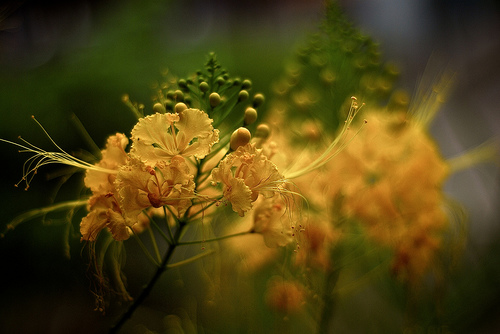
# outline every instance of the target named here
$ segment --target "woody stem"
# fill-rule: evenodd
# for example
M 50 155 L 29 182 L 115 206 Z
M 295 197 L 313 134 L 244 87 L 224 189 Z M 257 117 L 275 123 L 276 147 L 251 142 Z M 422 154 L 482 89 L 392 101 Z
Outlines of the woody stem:
M 165 255 L 160 265 L 156 271 L 154 275 L 144 288 L 141 293 L 134 301 L 129 307 L 125 313 L 121 315 L 121 316 L 114 326 L 111 327 L 109 333 L 111 334 L 119 332 L 122 327 L 132 316 L 135 311 L 144 301 L 148 297 L 156 283 L 162 274 L 167 270 L 167 266 L 172 256 L 177 245 L 176 242 L 180 236 L 183 229 L 185 225 L 181 225 L 175 232 L 174 238 L 174 242 L 169 245 Z

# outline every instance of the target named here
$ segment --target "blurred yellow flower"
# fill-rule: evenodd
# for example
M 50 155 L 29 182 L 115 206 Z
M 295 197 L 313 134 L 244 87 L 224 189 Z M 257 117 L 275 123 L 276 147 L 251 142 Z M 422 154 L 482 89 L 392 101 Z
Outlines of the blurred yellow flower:
M 367 110 L 364 114 L 367 124 L 336 158 L 330 167 L 330 198 L 341 198 L 341 214 L 358 219 L 364 226 L 368 235 L 381 244 L 389 247 L 394 250 L 393 270 L 396 275 L 411 280 L 419 280 L 431 264 L 434 253 L 439 247 L 440 236 L 448 224 L 448 219 L 444 211 L 445 198 L 442 189 L 443 183 L 448 174 L 448 165 L 421 123 L 414 121 L 409 114 L 396 112 L 392 113 L 379 110 Z

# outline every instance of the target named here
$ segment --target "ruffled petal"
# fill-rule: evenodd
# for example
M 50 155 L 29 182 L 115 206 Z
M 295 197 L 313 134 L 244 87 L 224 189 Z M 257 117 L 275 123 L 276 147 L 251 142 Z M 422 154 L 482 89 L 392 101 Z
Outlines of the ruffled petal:
M 252 208 L 252 192 L 248 186 L 244 182 L 244 180 L 236 178 L 231 178 L 228 185 L 224 188 L 224 196 L 232 205 L 232 209 L 236 212 L 242 217 L 244 216 L 245 212 Z
M 115 135 L 111 136 L 107 139 L 106 148 L 101 152 L 102 156 L 101 160 L 95 165 L 111 170 L 117 170 L 122 165 L 126 163 L 128 156 L 125 149 L 129 142 L 126 136 L 120 133 L 116 133 Z M 95 193 L 105 194 L 106 193 L 113 192 L 114 188 L 113 182 L 116 175 L 90 169 L 86 171 L 86 175 L 84 181 L 85 185 Z
M 132 232 L 130 228 L 127 225 L 125 220 L 121 214 L 110 209 L 107 212 L 108 219 L 107 226 L 113 237 L 117 241 L 123 241 L 129 238 Z
M 138 157 L 149 165 L 152 166 L 161 161 L 169 161 L 173 156 L 180 155 L 186 157 L 194 156 L 198 158 L 204 158 L 210 151 L 212 145 L 218 142 L 219 136 L 218 130 L 214 130 L 211 124 L 214 121 L 207 116 L 209 115 L 199 109 L 186 109 L 178 114 L 174 114 L 168 113 L 151 115 L 141 119 L 132 130 L 132 138 L 133 144 L 131 153 Z
M 80 224 L 80 232 L 82 235 L 81 240 L 90 241 L 95 241 L 100 231 L 106 227 L 107 222 L 108 218 L 106 210 L 93 210 L 87 214 L 87 216 L 83 218 Z
M 131 132 L 133 144 L 132 146 L 131 153 L 136 156 L 140 157 L 141 160 L 146 161 L 153 166 L 158 160 L 168 160 L 179 153 L 178 147 L 174 144 L 174 138 L 171 132 L 171 125 L 178 119 L 178 115 L 172 114 L 163 114 L 157 113 L 140 119 L 138 123 L 134 127 Z

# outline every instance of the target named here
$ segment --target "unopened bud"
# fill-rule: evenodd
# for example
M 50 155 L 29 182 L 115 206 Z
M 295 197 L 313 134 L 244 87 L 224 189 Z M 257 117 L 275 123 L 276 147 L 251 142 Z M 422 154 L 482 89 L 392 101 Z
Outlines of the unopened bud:
M 252 84 L 252 83 L 249 79 L 245 79 L 244 81 L 243 79 L 242 85 L 242 89 L 243 89 L 247 90 L 251 88 Z
M 166 113 L 166 109 L 164 105 L 160 103 L 155 103 L 153 106 L 153 111 L 157 113 Z
M 182 102 L 184 99 L 184 93 L 180 90 L 176 90 L 175 93 L 175 100 L 179 102 Z
M 187 109 L 187 105 L 184 103 L 180 102 L 175 105 L 174 110 L 176 113 L 180 113 L 186 109 Z
M 178 82 L 178 86 L 182 89 L 186 91 L 188 90 L 187 83 L 185 79 L 180 79 Z
M 243 127 L 241 127 L 236 130 L 235 130 L 231 136 L 230 141 L 230 146 L 231 150 L 236 150 L 238 147 L 243 146 L 249 143 L 251 138 L 251 134 L 249 130 Z
M 221 98 L 219 94 L 215 92 L 214 92 L 209 95 L 209 102 L 211 107 L 214 108 L 220 104 L 221 100 Z
M 169 90 L 171 91 L 168 91 L 166 95 L 167 99 L 169 99 L 174 100 L 175 98 L 175 92 L 173 90 Z
M 249 98 L 249 94 L 248 91 L 244 90 L 241 90 L 238 95 L 238 102 L 242 102 L 248 99 Z
M 218 76 L 220 77 L 217 77 L 216 82 L 219 86 L 222 86 L 226 81 L 222 76 Z
M 267 139 L 270 135 L 271 131 L 268 125 L 266 124 L 261 124 L 257 126 L 255 136 L 256 137 L 264 139 Z
M 244 123 L 245 125 L 249 125 L 253 123 L 257 120 L 257 115 L 258 117 L 257 111 L 253 108 L 249 107 L 245 110 L 244 117 Z
M 256 108 L 260 106 L 264 103 L 265 97 L 264 99 L 264 95 L 259 93 L 254 96 L 253 103 L 253 107 Z
M 167 111 L 173 111 L 174 107 L 174 102 L 171 100 L 167 100 L 165 103 L 165 107 Z
M 209 86 L 207 82 L 201 82 L 199 85 L 199 87 L 200 91 L 204 93 L 208 91 L 209 90 Z

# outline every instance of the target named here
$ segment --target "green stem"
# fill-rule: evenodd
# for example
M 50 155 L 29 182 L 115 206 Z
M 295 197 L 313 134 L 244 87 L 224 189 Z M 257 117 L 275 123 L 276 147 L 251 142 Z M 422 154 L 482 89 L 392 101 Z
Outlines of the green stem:
M 329 333 L 331 328 L 332 321 L 334 317 L 335 309 L 335 305 L 337 294 L 334 290 L 338 280 L 340 271 L 340 268 L 336 267 L 337 268 L 330 268 L 326 273 L 324 290 L 323 297 L 323 307 L 319 324 L 318 329 L 318 334 L 322 334 Z
M 187 264 L 191 263 L 199 259 L 212 254 L 216 251 L 213 250 L 208 250 L 210 251 L 204 251 L 206 252 L 194 256 L 185 260 L 182 260 L 178 262 L 171 264 L 167 265 L 167 269 L 169 269 L 181 266 Z
M 150 253 L 138 235 L 134 233 L 134 236 L 142 250 L 146 256 L 154 265 L 156 267 L 158 266 L 160 261 L 156 261 Z
M 251 231 L 247 231 L 233 234 L 215 238 L 211 239 L 203 240 L 190 241 L 184 242 L 178 242 L 177 245 L 182 246 L 180 245 L 185 245 L 200 244 L 204 243 L 217 241 L 234 237 L 245 235 L 249 234 L 254 233 L 253 230 L 249 230 Z
M 153 218 L 146 213 L 144 213 L 148 218 L 150 222 L 150 224 L 156 228 L 160 234 L 165 240 L 168 244 L 170 244 L 172 243 L 171 240 L 163 231 Z
M 34 209 L 26 212 L 14 218 L 10 223 L 6 225 L 5 229 L 0 234 L 0 238 L 3 238 L 6 233 L 10 230 L 12 230 L 22 223 L 26 221 L 31 220 L 35 218 L 40 217 L 52 212 L 63 210 L 76 208 L 77 207 L 86 205 L 89 199 L 83 199 L 79 200 L 64 202 L 53 205 L 47 207 Z
M 171 213 L 173 218 L 177 221 L 177 217 L 172 213 L 171 209 L 167 206 L 163 206 L 164 213 L 165 219 L 166 224 L 168 229 L 169 235 L 173 245 L 176 241 L 174 238 L 169 222 L 167 211 Z
M 176 230 L 176 233 L 172 240 L 173 240 L 174 244 L 169 245 L 168 249 L 160 265 L 157 269 L 154 275 L 142 291 L 141 293 L 129 307 L 126 312 L 122 315 L 114 326 L 110 328 L 109 334 L 118 333 L 122 327 L 132 316 L 135 311 L 144 301 L 148 297 L 152 290 L 154 286 L 163 273 L 168 269 L 168 264 L 173 254 L 176 247 L 175 243 L 180 235 L 182 231 L 182 226 Z
M 217 199 L 203 207 L 196 212 L 194 213 L 190 213 L 189 218 L 190 216 L 190 220 L 191 219 L 197 215 L 204 211 L 213 205 L 219 202 L 220 198 L 221 199 L 223 198 L 221 197 Z
M 158 263 L 161 263 L 162 260 L 157 243 L 153 232 L 151 228 L 148 228 L 150 237 L 152 242 L 153 248 L 157 257 Z

